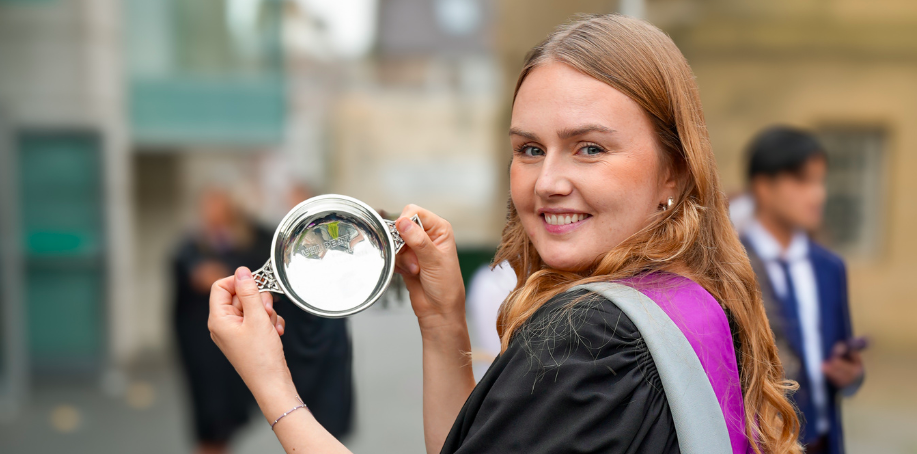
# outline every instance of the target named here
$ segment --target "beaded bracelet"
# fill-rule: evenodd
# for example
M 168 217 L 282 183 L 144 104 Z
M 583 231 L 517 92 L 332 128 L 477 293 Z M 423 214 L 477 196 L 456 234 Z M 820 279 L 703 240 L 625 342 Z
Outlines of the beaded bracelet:
M 271 424 L 271 429 L 273 430 L 275 425 L 283 418 L 294 411 L 301 408 L 306 408 L 306 406 L 298 395 L 296 397 L 300 403 L 301 404 L 294 407 L 280 416 L 272 423 Z

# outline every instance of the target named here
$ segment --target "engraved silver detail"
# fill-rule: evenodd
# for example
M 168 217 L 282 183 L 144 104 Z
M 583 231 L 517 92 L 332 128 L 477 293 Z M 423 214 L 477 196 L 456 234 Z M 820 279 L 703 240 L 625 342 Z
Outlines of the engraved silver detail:
M 394 241 L 395 251 L 396 255 L 404 245 L 404 241 L 402 238 L 395 225 L 395 221 L 385 220 L 389 230 L 392 235 Z M 412 221 L 422 228 L 423 226 L 418 215 L 415 215 L 410 218 Z
M 272 265 L 270 258 L 260 269 L 252 273 L 253 278 L 257 284 L 260 292 L 268 292 L 283 293 L 283 291 L 278 284 Z

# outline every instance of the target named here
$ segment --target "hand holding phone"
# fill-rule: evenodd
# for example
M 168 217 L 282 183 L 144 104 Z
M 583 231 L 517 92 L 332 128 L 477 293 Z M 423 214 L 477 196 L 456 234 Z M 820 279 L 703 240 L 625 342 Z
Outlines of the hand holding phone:
M 853 352 L 860 352 L 868 348 L 869 342 L 867 337 L 861 336 L 848 339 L 839 343 L 839 347 L 836 347 L 834 351 L 834 356 L 839 356 L 849 361 L 853 359 Z
M 822 369 L 825 374 L 827 379 L 835 386 L 839 388 L 845 388 L 861 380 L 863 376 L 864 370 L 862 359 L 859 353 L 868 346 L 868 340 L 863 337 L 849 339 L 836 343 L 832 351 L 831 357 L 823 364 Z

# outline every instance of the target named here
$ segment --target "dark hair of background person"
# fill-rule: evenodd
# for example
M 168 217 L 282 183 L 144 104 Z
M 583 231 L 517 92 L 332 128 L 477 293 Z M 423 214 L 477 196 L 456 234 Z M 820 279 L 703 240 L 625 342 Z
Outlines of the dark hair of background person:
M 749 182 L 758 176 L 765 176 L 772 177 L 785 172 L 798 174 L 806 162 L 816 156 L 827 160 L 827 155 L 823 147 L 813 134 L 801 129 L 788 126 L 779 125 L 767 128 L 758 134 L 751 143 L 747 151 L 748 155 L 748 162 L 747 177 Z

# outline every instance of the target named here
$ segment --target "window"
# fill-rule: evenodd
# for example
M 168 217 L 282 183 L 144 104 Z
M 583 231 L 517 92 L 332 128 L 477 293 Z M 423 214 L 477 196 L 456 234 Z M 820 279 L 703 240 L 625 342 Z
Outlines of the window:
M 126 28 L 126 57 L 129 80 L 129 115 L 133 142 L 145 145 L 228 144 L 235 145 L 255 145 L 274 144 L 282 141 L 286 119 L 286 97 L 280 27 L 284 3 L 278 0 L 129 0 L 125 2 Z
M 848 256 L 864 257 L 876 254 L 881 246 L 881 233 L 884 210 L 883 201 L 883 176 L 886 135 L 880 128 L 848 127 L 833 126 L 819 129 L 819 136 L 828 155 L 827 199 L 822 237 L 832 248 Z

